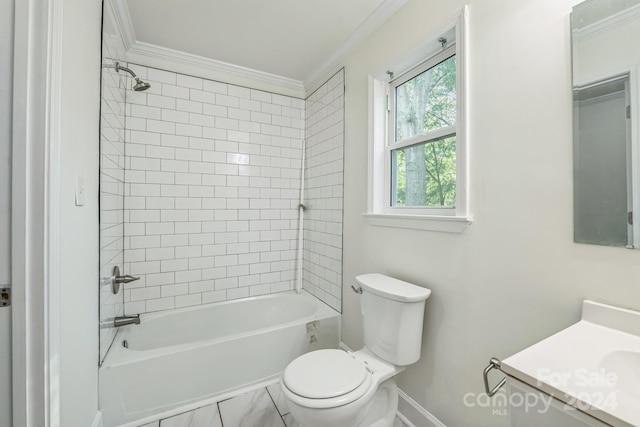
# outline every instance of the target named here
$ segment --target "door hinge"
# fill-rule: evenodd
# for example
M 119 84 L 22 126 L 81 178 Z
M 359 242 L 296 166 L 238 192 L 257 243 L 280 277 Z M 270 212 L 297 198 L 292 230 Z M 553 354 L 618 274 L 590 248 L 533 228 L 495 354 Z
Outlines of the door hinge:
M 631 118 L 631 109 L 630 105 L 626 107 L 626 118 L 629 119 Z
M 628 212 L 627 216 L 627 220 L 629 225 L 633 225 L 633 212 Z
M 4 286 L 6 287 L 0 287 L 0 307 L 12 306 L 11 305 L 11 289 L 12 288 Z

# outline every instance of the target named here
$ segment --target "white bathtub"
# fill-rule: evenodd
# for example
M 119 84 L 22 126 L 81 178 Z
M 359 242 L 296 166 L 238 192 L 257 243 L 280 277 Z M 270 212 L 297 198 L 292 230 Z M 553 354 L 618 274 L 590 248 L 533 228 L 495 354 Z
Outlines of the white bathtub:
M 235 391 L 275 379 L 291 360 L 308 351 L 324 348 L 337 348 L 339 343 L 339 314 L 308 293 L 294 294 L 289 292 L 157 313 L 141 315 L 141 324 L 121 327 L 100 371 L 100 405 L 105 427 L 122 426 L 134 426 L 195 407 L 203 401 L 213 401 Z M 123 346 L 123 341 L 127 341 L 128 349 Z

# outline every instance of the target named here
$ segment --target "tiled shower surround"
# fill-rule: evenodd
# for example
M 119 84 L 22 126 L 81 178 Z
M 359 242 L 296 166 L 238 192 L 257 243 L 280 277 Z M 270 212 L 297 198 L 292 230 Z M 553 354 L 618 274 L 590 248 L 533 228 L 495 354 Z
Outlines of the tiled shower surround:
M 117 266 L 122 269 L 124 264 L 124 218 L 125 140 L 125 87 L 127 80 L 120 74 L 115 71 L 113 58 L 119 57 L 125 52 L 120 37 L 109 37 L 109 21 L 105 20 L 105 32 L 102 49 L 103 63 L 102 70 L 100 150 L 100 278 L 110 277 L 113 266 Z M 100 288 L 100 360 L 102 360 L 114 338 L 116 330 L 107 326 L 113 318 L 123 314 L 122 294 L 114 295 L 109 284 L 103 284 Z
M 125 263 L 130 274 L 141 276 L 141 280 L 125 290 L 126 313 L 137 313 L 176 308 L 288 290 L 293 288 L 297 231 L 297 209 L 300 180 L 301 147 L 304 130 L 304 104 L 301 100 L 136 65 L 135 72 L 152 85 L 146 92 L 127 91 L 125 239 Z
M 304 288 L 335 309 L 341 312 L 343 197 L 344 116 L 344 70 L 341 70 L 306 99 L 306 127 L 305 204 L 307 208 L 304 219 L 303 247 L 304 251 Z
M 100 361 L 104 358 L 115 337 L 113 317 L 190 306 L 294 289 L 297 265 L 298 221 L 302 144 L 306 136 L 305 201 L 303 287 L 336 310 L 341 311 L 342 255 L 342 202 L 344 127 L 344 71 L 339 72 L 304 100 L 132 64 L 118 59 L 125 56 L 124 46 L 114 27 L 109 7 L 105 9 L 103 31 L 100 154 L 100 278 L 109 278 L 114 265 L 120 266 L 122 274 L 140 275 L 140 280 L 122 286 L 115 296 L 104 279 L 100 288 Z M 118 60 L 152 85 L 146 92 L 132 91 L 132 80 L 127 73 L 114 71 Z
M 125 272 L 142 278 L 125 286 L 124 297 L 126 314 L 157 311 L 289 290 L 295 288 L 295 279 L 301 158 L 306 119 L 304 100 L 131 64 L 131 68 L 144 80 L 152 84 L 146 92 L 134 92 L 127 86 L 126 99 L 125 249 Z M 309 143 L 306 162 L 311 166 L 324 164 L 313 157 L 326 151 L 319 146 L 323 141 L 319 139 L 314 149 Z M 339 298 L 330 287 L 326 287 L 327 303 L 339 309 Z M 310 270 L 324 280 L 340 278 L 315 268 Z M 313 208 L 309 208 L 310 230 L 325 232 L 325 226 L 314 228 Z M 310 275 L 308 283 L 324 291 L 325 282 L 314 281 Z M 321 298 L 326 295 L 304 285 Z M 323 235 L 318 243 L 326 243 Z M 309 190 L 309 202 L 314 192 Z

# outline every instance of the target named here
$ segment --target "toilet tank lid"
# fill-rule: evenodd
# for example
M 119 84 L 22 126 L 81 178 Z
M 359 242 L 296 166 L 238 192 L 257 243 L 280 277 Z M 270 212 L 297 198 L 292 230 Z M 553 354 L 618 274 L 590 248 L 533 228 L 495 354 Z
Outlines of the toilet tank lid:
M 360 275 L 356 277 L 356 281 L 363 287 L 365 292 L 367 291 L 382 297 L 402 302 L 417 302 L 426 300 L 431 295 L 431 290 L 403 281 L 391 277 L 376 273 Z

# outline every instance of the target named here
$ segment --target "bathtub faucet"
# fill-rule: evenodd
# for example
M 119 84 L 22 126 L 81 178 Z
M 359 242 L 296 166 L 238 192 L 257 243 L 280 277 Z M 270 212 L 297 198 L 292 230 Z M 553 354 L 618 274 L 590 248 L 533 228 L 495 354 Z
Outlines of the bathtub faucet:
M 136 324 L 136 325 L 140 324 L 140 320 L 139 313 L 138 315 L 126 316 L 120 316 L 115 318 L 113 323 L 114 327 L 118 327 L 127 325 Z

